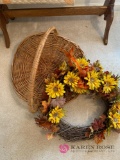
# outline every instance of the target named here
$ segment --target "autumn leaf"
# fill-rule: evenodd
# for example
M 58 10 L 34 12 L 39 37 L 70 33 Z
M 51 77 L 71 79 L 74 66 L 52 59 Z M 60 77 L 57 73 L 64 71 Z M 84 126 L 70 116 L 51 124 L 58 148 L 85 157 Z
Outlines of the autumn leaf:
M 91 128 L 87 128 L 85 133 L 85 137 L 88 137 L 89 138 L 92 132 L 93 134 L 92 130 L 91 132 L 92 127 Z
M 69 66 L 72 66 L 72 62 L 73 54 L 73 47 L 72 47 L 69 52 L 65 50 L 62 49 L 61 51 L 65 54 L 68 59 Z
M 61 71 L 58 69 L 57 68 L 54 72 L 54 74 L 59 75 L 60 75 Z
M 48 112 L 49 107 L 51 99 L 49 99 L 47 103 L 47 101 L 42 101 L 42 104 L 43 108 L 41 108 L 41 111 L 44 115 L 44 113 Z
M 41 109 L 42 113 L 46 113 L 48 111 L 49 103 L 45 101 L 42 101 L 42 104 L 43 108 Z
M 82 80 L 79 80 L 77 86 L 82 89 L 88 89 L 88 86 L 86 85 L 85 84 Z
M 48 141 L 49 140 L 53 139 L 53 133 L 48 133 L 47 136 Z
M 43 117 L 44 118 L 35 118 L 36 124 L 40 127 L 42 127 L 49 130 L 50 129 L 52 124 L 51 123 L 47 121 L 47 119 Z
M 45 81 L 46 84 L 49 84 L 50 82 L 50 78 L 46 78 Z
M 93 130 L 98 131 L 99 129 L 103 129 L 105 125 L 104 126 L 103 121 L 100 117 L 99 119 L 95 119 L 93 123 L 92 122 L 92 126 Z
M 68 59 L 69 66 L 73 66 L 73 62 L 74 63 L 79 72 L 80 76 L 81 77 L 85 77 L 87 74 L 87 70 L 90 68 L 86 68 L 86 70 L 83 70 L 80 66 L 78 62 L 74 56 L 73 47 L 72 47 L 69 52 L 68 52 L 64 50 L 62 50 L 63 54 L 64 52 L 65 54 Z
M 100 119 L 104 122 L 106 118 L 106 114 L 105 116 L 104 114 L 100 116 Z
M 116 100 L 118 93 L 118 91 L 112 91 L 111 93 L 107 94 L 103 93 L 105 94 L 102 94 L 102 96 L 109 100 L 110 102 L 111 100 L 111 102 Z
M 95 135 L 94 138 L 96 144 L 98 144 L 102 142 L 103 140 L 104 138 L 105 140 L 105 135 L 104 137 L 105 131 L 103 131 L 100 133 Z
M 59 127 L 55 125 L 50 122 L 49 123 L 45 117 L 41 118 L 35 118 L 36 123 L 39 127 L 43 127 L 43 128 L 51 131 L 52 132 L 56 133 L 60 128 Z
M 45 91 L 43 91 L 42 94 L 42 98 L 40 99 L 44 100 L 49 98 L 49 97 Z
M 60 128 L 57 126 L 52 124 L 50 130 L 55 133 L 58 132 Z
M 91 132 L 85 132 L 85 137 L 88 137 L 89 139 L 90 133 Z
M 65 54 L 69 61 L 68 60 L 69 66 L 73 66 L 73 62 L 75 64 L 79 71 L 81 71 L 81 68 L 79 64 L 74 56 L 74 52 L 72 51 L 74 51 L 73 47 L 72 47 L 69 52 L 64 50 L 62 50 L 63 54 L 64 52 Z

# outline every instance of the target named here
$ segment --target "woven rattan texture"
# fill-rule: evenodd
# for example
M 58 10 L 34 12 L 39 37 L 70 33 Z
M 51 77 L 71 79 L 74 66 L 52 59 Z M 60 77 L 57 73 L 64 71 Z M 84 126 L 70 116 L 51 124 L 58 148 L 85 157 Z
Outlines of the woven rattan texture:
M 74 0 L 0 0 L 0 3 L 3 4 L 31 4 L 32 3 L 33 4 L 38 3 L 42 4 L 40 3 L 46 3 L 51 4 L 49 3 L 55 4 L 53 3 L 58 4 L 56 3 L 61 4 L 62 3 L 73 4 L 74 2 Z
M 60 36 L 55 36 L 54 34 L 50 34 L 47 39 L 44 45 L 40 58 L 39 63 L 35 77 L 35 82 L 31 85 L 34 85 L 34 89 L 32 95 L 33 95 L 33 99 L 32 106 L 36 107 L 37 105 L 37 109 L 40 105 L 42 100 L 44 99 L 45 87 L 44 79 L 50 75 L 64 60 L 67 61 L 66 55 L 60 51 L 64 49 L 64 50 L 69 51 L 73 46 L 74 50 L 74 53 L 75 57 L 82 57 L 83 53 L 81 49 L 76 45 L 72 42 Z M 29 86 L 30 81 L 29 81 L 31 73 L 32 68 L 34 68 L 33 64 L 39 44 L 42 39 L 44 34 L 42 33 L 40 34 L 31 36 L 26 39 L 22 42 L 18 48 L 14 58 L 12 70 L 13 83 L 17 92 L 18 92 L 25 101 L 29 101 L 30 96 L 29 98 L 30 93 Z M 68 97 L 69 101 L 70 97 Z

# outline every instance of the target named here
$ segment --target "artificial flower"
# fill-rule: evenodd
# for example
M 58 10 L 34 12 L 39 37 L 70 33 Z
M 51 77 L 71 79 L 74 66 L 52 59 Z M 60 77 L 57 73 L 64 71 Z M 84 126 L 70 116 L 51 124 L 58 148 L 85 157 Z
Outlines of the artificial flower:
M 78 59 L 77 60 L 77 61 L 81 68 L 84 68 L 88 66 L 89 64 L 89 62 L 84 58 L 80 58 Z
M 108 118 L 109 118 L 111 126 L 112 127 L 116 129 L 120 129 L 120 114 L 116 112 L 116 113 L 109 112 Z
M 46 90 L 42 93 L 46 92 L 46 96 L 43 96 L 44 99 L 41 104 L 42 104 L 40 110 L 41 110 L 43 115 L 38 118 L 35 118 L 36 122 L 39 126 L 49 130 L 50 132 L 47 136 L 48 140 L 53 138 L 53 134 L 59 132 L 57 131 L 61 129 L 59 124 L 61 120 L 64 116 L 64 112 L 63 107 L 65 103 L 67 97 L 67 101 L 72 98 L 76 97 L 76 93 L 79 94 L 83 94 L 92 93 L 93 95 L 97 95 L 103 98 L 104 101 L 107 102 L 109 109 L 97 119 L 96 118 L 92 124 L 88 127 L 86 127 L 83 138 L 89 138 L 94 137 L 94 139 L 97 144 L 101 142 L 105 139 L 105 134 L 107 130 L 108 133 L 111 129 L 115 129 L 118 132 L 120 132 L 120 94 L 118 86 L 118 81 L 119 77 L 114 75 L 110 75 L 112 74 L 108 71 L 104 72 L 98 60 L 94 63 L 92 65 L 88 59 L 87 61 L 84 57 L 77 59 L 75 58 L 73 52 L 73 47 L 69 52 L 65 52 L 65 53 L 68 58 L 67 64 L 65 61 L 45 80 L 46 86 Z M 80 131 L 82 133 L 84 129 Z M 90 91 L 93 90 L 92 92 Z
M 100 72 L 100 74 L 103 70 L 103 69 L 99 61 L 97 60 L 94 64 L 93 62 L 93 66 L 96 72 Z
M 88 87 L 89 86 L 85 85 L 85 83 L 80 79 L 77 84 L 77 85 L 78 86 L 73 88 L 73 92 L 80 94 L 83 94 L 88 92 Z
M 94 122 L 92 123 L 92 127 L 94 131 L 98 131 L 99 129 L 103 129 L 105 125 L 103 124 L 104 120 L 103 122 L 102 118 L 98 118 L 100 119 L 94 119 Z
M 79 94 L 83 94 L 89 91 L 87 90 L 82 88 L 74 87 L 74 91 L 73 89 L 74 92 Z
M 49 107 L 50 103 L 50 99 L 49 102 L 45 101 L 42 101 L 42 106 L 44 107 L 41 108 L 41 112 L 44 113 L 48 112 Z
M 51 101 L 51 105 L 54 107 L 58 106 L 61 107 L 65 104 L 66 99 L 63 97 L 57 97 L 56 99 L 52 99 Z
M 97 134 L 95 134 L 94 139 L 96 144 L 98 144 L 102 142 L 105 138 L 105 136 L 106 130 L 103 130 L 103 131 Z
M 115 113 L 117 113 L 115 112 L 120 113 L 120 102 L 113 104 L 111 108 L 110 107 L 109 112 Z
M 64 61 L 59 68 L 60 71 L 66 71 L 68 67 L 66 62 Z
M 83 78 L 88 81 L 87 84 L 88 85 L 90 90 L 94 90 L 99 88 L 101 84 L 101 82 L 98 76 L 98 73 L 93 70 L 94 71 L 91 71 L 87 73 L 87 77 Z
M 115 104 L 117 105 L 116 106 L 118 113 L 120 113 L 120 102 Z
M 52 112 L 51 110 L 49 114 L 49 119 L 48 120 L 52 123 L 59 123 L 62 117 L 64 117 L 64 113 L 63 109 L 58 107 L 57 105 L 53 110 L 52 108 Z
M 117 86 L 118 82 L 115 78 L 113 78 L 111 74 L 107 74 L 103 76 L 103 82 L 102 82 L 104 86 L 103 87 L 103 93 L 110 93 L 112 90 L 113 89 Z
M 78 81 L 80 78 L 74 73 L 69 71 L 65 77 L 64 78 L 64 83 L 74 88 L 75 87 L 77 86 Z
M 49 94 L 49 97 L 54 98 L 63 96 L 65 92 L 64 87 L 64 85 L 58 81 L 54 81 L 56 82 L 51 82 L 50 84 L 46 85 L 46 92 L 48 96 Z
M 80 79 L 78 82 L 77 87 L 83 89 L 88 89 L 88 87 L 83 80 Z
M 53 133 L 49 133 L 46 135 L 48 140 L 50 140 L 54 138 Z

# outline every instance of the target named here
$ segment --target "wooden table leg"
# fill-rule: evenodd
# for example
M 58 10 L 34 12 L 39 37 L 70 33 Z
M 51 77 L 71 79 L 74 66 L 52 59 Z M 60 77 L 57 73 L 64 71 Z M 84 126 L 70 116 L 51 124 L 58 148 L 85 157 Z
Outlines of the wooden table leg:
M 10 46 L 10 41 L 9 37 L 6 27 L 7 23 L 8 25 L 8 21 L 7 17 L 5 17 L 2 11 L 4 9 L 4 5 L 0 5 L 0 27 L 3 33 L 5 41 L 6 47 L 9 48 Z M 6 8 L 6 7 L 5 6 L 5 8 Z
M 104 34 L 104 39 L 103 40 L 105 45 L 107 45 L 108 41 L 109 32 L 111 25 L 113 21 L 114 15 L 114 6 L 115 0 L 107 0 L 105 1 L 109 1 L 108 8 L 105 14 L 104 15 L 104 20 L 106 20 L 106 26 Z

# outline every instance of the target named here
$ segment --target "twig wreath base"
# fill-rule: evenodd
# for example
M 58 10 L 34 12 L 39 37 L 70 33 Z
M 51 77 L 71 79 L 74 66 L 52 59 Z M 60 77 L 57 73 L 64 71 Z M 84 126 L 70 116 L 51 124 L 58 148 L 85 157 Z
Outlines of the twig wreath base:
M 98 60 L 92 64 L 84 57 L 79 58 L 75 58 L 73 54 L 73 48 L 71 48 L 69 52 L 62 50 L 68 59 L 67 63 L 64 61 L 56 70 L 45 79 L 45 91 L 43 94 L 43 100 L 41 103 L 40 110 L 42 115 L 35 119 L 37 124 L 41 127 L 48 130 L 47 138 L 48 140 L 53 138 L 55 134 L 57 134 L 67 141 L 75 141 L 83 139 L 89 139 L 93 138 L 97 144 L 101 142 L 105 139 L 105 135 L 109 133 L 113 129 L 119 132 L 120 128 L 120 94 L 118 85 L 119 77 L 120 76 L 116 76 L 108 71 L 104 71 Z M 73 126 L 62 119 L 65 115 L 64 104 L 78 95 L 82 95 L 83 94 L 91 94 L 100 97 L 105 103 L 106 107 L 106 111 L 99 117 L 94 119 L 94 122 L 87 126 L 83 127 L 77 126 Z
M 97 134 L 98 134 L 102 132 L 104 130 L 100 130 L 91 134 L 90 135 L 91 131 L 90 127 L 92 126 L 81 127 L 77 126 L 74 126 L 62 120 L 59 125 L 60 128 L 58 132 L 56 133 L 64 139 L 64 140 L 74 142 L 74 141 L 83 140 L 92 139 L 96 133 Z
M 94 131 L 91 125 L 83 127 L 77 126 L 72 125 L 63 119 L 62 119 L 60 123 L 59 124 L 59 128 L 60 128 L 58 132 L 56 133 L 60 136 L 66 141 L 70 141 L 72 142 L 82 140 L 87 140 L 91 139 L 95 137 L 95 135 L 100 135 L 101 132 L 101 135 L 105 133 L 103 132 L 108 128 L 105 128 L 105 125 L 103 128 L 96 131 Z M 101 115 L 103 116 L 98 117 L 98 119 L 105 118 L 107 115 L 109 109 L 108 105 L 109 106 L 107 101 L 103 100 L 103 101 L 105 105 L 105 110 L 103 114 Z M 91 97 L 93 97 L 92 95 Z M 104 136 L 103 138 L 105 138 Z

